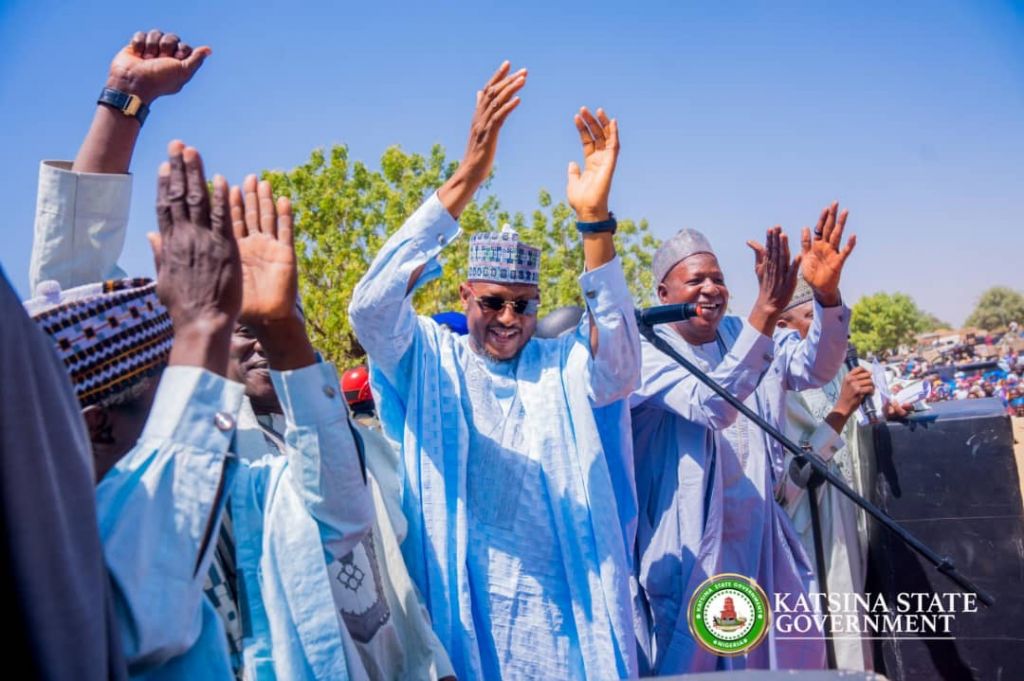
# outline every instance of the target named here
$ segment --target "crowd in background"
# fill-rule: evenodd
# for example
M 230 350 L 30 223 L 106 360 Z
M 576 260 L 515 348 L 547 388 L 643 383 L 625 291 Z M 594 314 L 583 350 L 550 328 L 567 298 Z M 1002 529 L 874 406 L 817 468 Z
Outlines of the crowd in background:
M 1011 323 L 1005 332 L 963 335 L 962 341 L 945 347 L 925 346 L 903 358 L 886 360 L 883 365 L 891 377 L 891 388 L 894 393 L 918 381 L 927 383 L 927 403 L 982 398 L 999 398 L 1010 415 L 1024 416 L 1024 332 L 1017 323 Z

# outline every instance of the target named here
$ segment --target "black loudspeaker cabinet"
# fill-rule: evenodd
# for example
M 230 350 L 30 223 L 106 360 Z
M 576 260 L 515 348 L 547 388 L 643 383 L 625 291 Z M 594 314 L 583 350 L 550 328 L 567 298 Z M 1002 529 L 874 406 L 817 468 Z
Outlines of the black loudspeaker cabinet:
M 931 419 L 858 428 L 864 489 L 871 500 L 941 556 L 949 556 L 961 573 L 995 596 L 996 604 L 988 609 L 978 601 L 978 612 L 957 614 L 952 624 L 953 640 L 928 640 L 925 635 L 900 638 L 893 636 L 874 641 L 876 667 L 891 680 L 1024 679 L 1024 519 L 1011 422 L 998 398 L 935 403 Z M 892 604 L 900 593 L 955 593 L 959 588 L 882 526 L 870 520 L 868 593 L 881 593 Z

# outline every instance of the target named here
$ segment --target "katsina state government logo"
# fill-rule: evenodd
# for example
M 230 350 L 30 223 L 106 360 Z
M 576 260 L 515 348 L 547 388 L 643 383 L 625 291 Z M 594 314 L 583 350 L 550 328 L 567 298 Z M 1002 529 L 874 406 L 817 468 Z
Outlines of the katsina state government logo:
M 769 602 L 765 593 L 754 580 L 737 574 L 723 573 L 714 576 L 704 582 L 695 590 L 688 607 L 688 620 L 691 632 L 701 646 L 710 652 L 723 656 L 733 656 L 745 653 L 759 644 L 768 631 L 770 616 Z

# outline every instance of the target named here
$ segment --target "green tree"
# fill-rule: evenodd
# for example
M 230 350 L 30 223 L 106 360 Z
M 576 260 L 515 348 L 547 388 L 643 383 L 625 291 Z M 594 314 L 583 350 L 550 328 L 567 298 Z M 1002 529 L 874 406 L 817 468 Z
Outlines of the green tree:
M 435 144 L 428 156 L 406 153 L 396 146 L 388 148 L 381 157 L 379 170 L 372 170 L 364 162 L 351 160 L 346 145 L 336 145 L 327 150 L 315 149 L 307 162 L 291 170 L 265 173 L 277 194 L 291 197 L 296 218 L 296 246 L 299 260 L 300 295 L 314 345 L 342 368 L 361 357 L 348 321 L 348 304 L 355 286 L 388 236 L 397 230 L 430 191 L 434 191 L 449 178 L 458 165 L 448 160 L 441 146 Z M 466 278 L 469 236 L 480 231 L 499 230 L 506 222 L 518 230 L 525 241 L 542 248 L 541 283 L 541 316 L 560 306 L 582 303 L 577 278 L 583 267 L 582 246 L 574 225 L 573 214 L 565 202 L 554 202 L 548 191 L 539 191 L 539 207 L 528 215 L 507 212 L 486 186 L 461 214 L 459 222 L 464 235 L 439 255 L 443 275 L 420 288 L 413 301 L 418 312 L 427 315 L 446 310 L 461 309 L 457 285 Z M 616 245 L 635 299 L 645 303 L 653 289 L 650 260 L 659 243 L 649 232 L 647 220 L 619 219 Z
M 947 322 L 930 313 L 921 310 L 921 315 L 919 325 L 919 332 L 935 331 L 941 329 L 952 329 L 953 327 Z
M 915 334 L 925 330 L 927 316 L 917 306 L 911 297 L 902 293 L 877 293 L 872 295 L 863 297 L 853 306 L 850 325 L 851 340 L 861 353 L 871 352 L 877 354 L 896 349 L 901 344 L 913 342 Z
M 1024 321 L 1024 295 L 1013 289 L 1003 286 L 995 286 L 982 293 L 974 310 L 965 322 L 965 326 L 973 326 L 988 330 L 1009 326 L 1010 322 L 1016 321 L 1020 322 Z

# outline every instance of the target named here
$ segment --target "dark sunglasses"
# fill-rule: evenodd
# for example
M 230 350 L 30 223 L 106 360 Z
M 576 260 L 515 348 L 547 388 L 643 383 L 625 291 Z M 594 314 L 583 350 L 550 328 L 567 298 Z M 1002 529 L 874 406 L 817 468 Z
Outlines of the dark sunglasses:
M 483 308 L 490 311 L 497 312 L 510 305 L 515 313 L 521 315 L 525 314 L 532 316 L 536 314 L 539 307 L 539 299 L 517 300 L 507 300 L 497 296 L 474 296 L 475 302 Z

